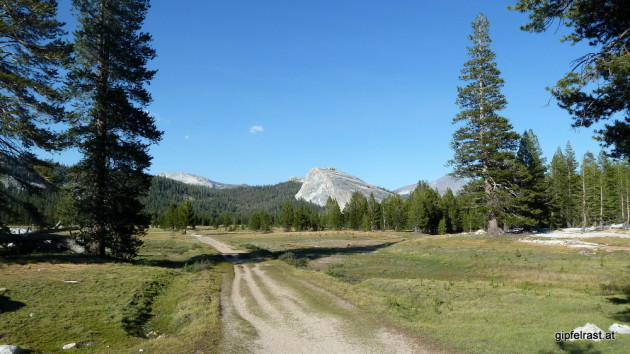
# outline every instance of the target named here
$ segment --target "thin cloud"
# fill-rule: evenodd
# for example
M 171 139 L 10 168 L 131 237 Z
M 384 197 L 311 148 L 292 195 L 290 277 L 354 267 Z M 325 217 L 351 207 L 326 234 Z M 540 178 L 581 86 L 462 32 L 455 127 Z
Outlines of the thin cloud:
M 264 132 L 264 127 L 260 125 L 255 125 L 251 127 L 250 128 L 250 133 L 255 134 L 255 133 Z
M 190 136 L 187 135 L 183 138 L 186 140 L 190 140 Z

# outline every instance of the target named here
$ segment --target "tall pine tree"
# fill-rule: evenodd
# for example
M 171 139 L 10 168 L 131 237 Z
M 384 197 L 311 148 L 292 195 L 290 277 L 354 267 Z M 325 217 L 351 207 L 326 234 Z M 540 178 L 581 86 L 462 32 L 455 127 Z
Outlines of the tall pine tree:
M 517 160 L 524 169 L 522 181 L 520 203 L 524 206 L 522 215 L 524 221 L 520 226 L 542 227 L 548 225 L 549 221 L 549 208 L 548 210 L 549 199 L 547 194 L 546 173 L 547 171 L 545 158 L 542 156 L 542 152 L 537 137 L 531 129 L 522 134 L 516 156 Z
M 72 190 L 79 211 L 91 222 L 82 232 L 94 253 L 105 255 L 108 250 L 116 258 L 134 258 L 141 243 L 140 236 L 145 234 L 150 219 L 142 212 L 143 207 L 139 199 L 150 188 L 150 176 L 144 172 L 150 165 L 149 146 L 160 141 L 162 133 L 156 128 L 154 120 L 145 108 L 151 101 L 151 96 L 145 88 L 156 72 L 147 68 L 147 62 L 155 57 L 155 52 L 149 45 L 152 36 L 140 31 L 150 4 L 146 0 L 72 0 L 79 25 L 75 33 L 75 61 L 68 78 L 70 92 L 75 100 L 75 110 L 77 117 L 71 130 L 77 139 L 83 158 L 74 168 L 74 182 Z
M 0 178 L 10 177 L 29 190 L 33 190 L 32 181 L 47 182 L 46 177 L 42 175 L 37 167 L 46 164 L 32 153 L 32 147 L 50 151 L 61 148 L 59 136 L 49 129 L 49 125 L 61 121 L 64 117 L 64 111 L 61 106 L 61 95 L 55 86 L 58 82 L 58 69 L 67 62 L 70 47 L 59 38 L 64 34 L 61 21 L 56 20 L 57 2 L 53 0 L 2 0 L 0 4 Z M 5 193 L 0 187 L 0 208 L 6 212 L 10 207 Z M 0 232 L 7 230 L 0 222 Z
M 467 48 L 470 58 L 465 64 L 459 79 L 467 83 L 464 87 L 458 87 L 457 105 L 462 109 L 453 120 L 453 124 L 464 123 L 453 135 L 451 146 L 454 151 L 454 158 L 449 162 L 454 168 L 453 174 L 458 177 L 483 180 L 483 203 L 488 221 L 488 233 L 494 235 L 503 233 L 498 224 L 498 219 L 512 204 L 510 199 L 513 187 L 514 153 L 520 136 L 514 132 L 508 120 L 496 113 L 506 107 L 507 101 L 500 91 L 504 83 L 496 66 L 494 52 L 490 49 L 489 22 L 483 14 L 479 14 L 472 24 L 473 34 L 469 36 L 473 46 Z

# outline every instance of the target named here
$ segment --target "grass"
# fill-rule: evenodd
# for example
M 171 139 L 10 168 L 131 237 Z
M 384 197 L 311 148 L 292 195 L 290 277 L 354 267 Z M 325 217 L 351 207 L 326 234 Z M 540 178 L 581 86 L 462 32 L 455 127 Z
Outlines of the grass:
M 268 250 L 291 252 L 296 256 L 309 259 L 307 268 L 290 268 L 300 277 L 331 291 L 341 297 L 423 338 L 437 347 L 451 351 L 500 353 L 507 352 L 536 353 L 590 352 L 625 353 L 630 345 L 630 335 L 618 336 L 615 341 L 555 343 L 555 332 L 569 331 L 588 322 L 593 323 L 606 331 L 612 323 L 630 324 L 630 258 L 627 250 L 599 251 L 591 255 L 579 254 L 580 249 L 556 246 L 523 243 L 509 237 L 451 236 L 418 236 L 403 233 L 388 237 L 382 233 L 282 233 L 266 234 L 238 233 L 216 237 L 234 244 L 249 243 Z M 630 246 L 630 239 L 606 239 L 608 244 L 624 248 Z
M 0 288 L 7 288 L 0 296 L 0 342 L 14 345 L 36 352 L 60 351 L 63 345 L 77 342 L 81 350 L 93 352 L 111 352 L 167 349 L 173 352 L 215 351 L 221 336 L 220 325 L 220 279 L 230 266 L 221 262 L 215 250 L 189 237 L 158 230 L 150 230 L 137 262 L 127 263 L 71 254 L 37 254 L 0 257 Z M 63 282 L 68 280 L 79 281 L 75 283 Z

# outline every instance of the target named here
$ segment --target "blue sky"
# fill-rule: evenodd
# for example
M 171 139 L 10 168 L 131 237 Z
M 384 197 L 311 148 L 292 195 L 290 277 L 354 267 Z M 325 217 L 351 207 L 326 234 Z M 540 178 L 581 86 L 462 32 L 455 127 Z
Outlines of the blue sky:
M 330 0 L 281 1 L 154 0 L 144 28 L 154 36 L 153 46 L 159 55 L 150 66 L 159 70 L 149 89 L 155 101 L 149 107 L 164 135 L 160 144 L 150 149 L 154 158 L 150 173 L 155 174 L 165 171 L 185 171 L 225 183 L 274 184 L 293 176 L 305 176 L 310 168 L 332 166 L 390 190 L 423 180 L 434 180 L 451 171 L 444 164 L 454 155 L 449 145 L 455 127 L 450 121 L 459 110 L 455 103 L 459 75 L 467 56 L 471 23 L 479 12 L 485 13 L 490 22 L 490 32 L 498 66 L 506 83 L 503 91 L 509 107 L 500 113 L 510 119 L 517 133 L 531 128 L 538 136 L 545 155 L 550 159 L 556 149 L 570 141 L 579 157 L 588 150 L 600 151 L 591 129 L 572 130 L 570 117 L 555 104 L 545 87 L 550 86 L 572 67 L 570 62 L 588 51 L 587 46 L 559 43 L 564 29 L 557 27 L 542 35 L 520 31 L 519 26 L 527 22 L 527 16 L 507 9 L 514 1 L 414 1 Z M 73 22 L 68 13 L 68 0 L 62 0 L 60 17 L 66 21 L 70 31 Z M 66 152 L 54 159 L 70 164 L 77 154 Z

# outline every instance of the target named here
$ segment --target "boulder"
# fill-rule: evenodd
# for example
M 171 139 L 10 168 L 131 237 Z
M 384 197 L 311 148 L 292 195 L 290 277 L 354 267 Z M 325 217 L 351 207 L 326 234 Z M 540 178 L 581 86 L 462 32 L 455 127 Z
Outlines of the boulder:
M 605 333 L 602 329 L 593 324 L 587 322 L 584 326 L 575 328 L 573 331 L 575 332 L 588 333 Z M 599 339 L 591 339 L 594 341 L 599 341 Z
M 15 354 L 24 353 L 27 352 L 19 347 L 12 345 L 0 345 L 0 354 Z
M 61 348 L 64 350 L 72 349 L 73 348 L 77 346 L 77 343 L 70 343 L 65 345 Z
M 619 323 L 615 323 L 609 327 L 609 331 L 614 332 L 617 334 L 630 334 L 630 326 L 626 325 L 618 324 Z

